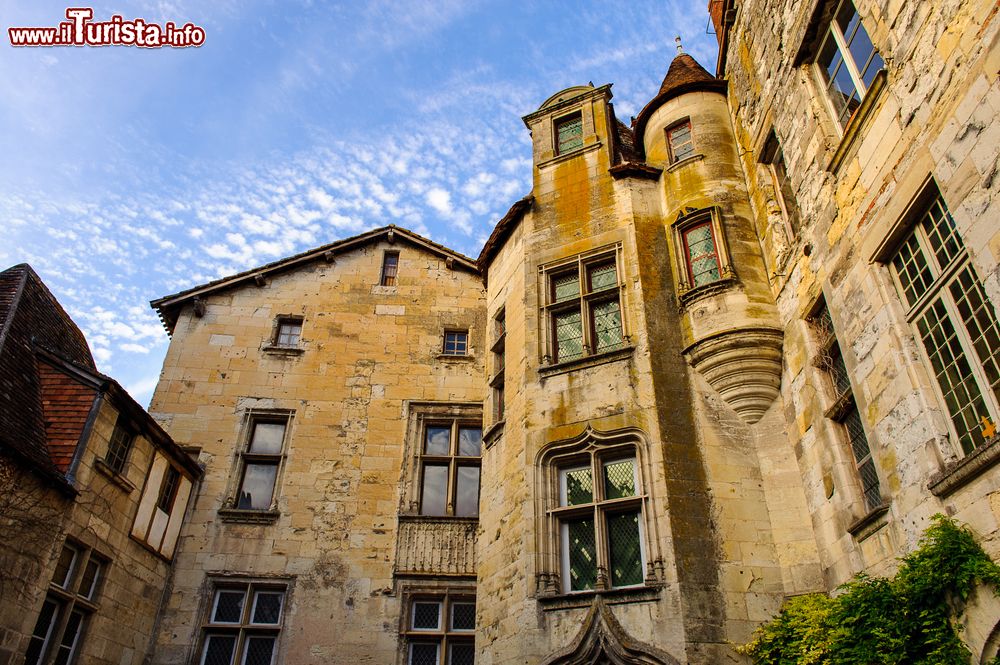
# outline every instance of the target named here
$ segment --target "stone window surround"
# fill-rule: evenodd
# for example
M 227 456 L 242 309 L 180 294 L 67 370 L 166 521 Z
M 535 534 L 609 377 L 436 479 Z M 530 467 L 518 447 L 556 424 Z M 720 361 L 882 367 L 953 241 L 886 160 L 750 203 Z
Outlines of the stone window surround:
M 439 358 L 444 359 L 471 359 L 473 355 L 470 343 L 470 336 L 468 328 L 459 328 L 445 327 L 442 336 L 442 346 L 439 354 Z M 448 339 L 449 335 L 464 335 L 464 349 L 461 353 L 448 351 Z
M 581 606 L 581 602 L 589 603 L 593 596 L 607 594 L 625 601 L 655 599 L 664 577 L 663 560 L 659 544 L 656 518 L 657 502 L 652 484 L 653 472 L 647 435 L 637 428 L 627 428 L 606 432 L 594 429 L 589 423 L 578 436 L 546 444 L 536 455 L 533 470 L 534 477 L 536 598 L 547 608 L 558 609 Z M 564 592 L 562 582 L 561 529 L 560 520 L 553 509 L 559 505 L 559 470 L 588 456 L 609 454 L 633 457 L 638 481 L 637 498 L 640 503 L 639 518 L 645 568 L 643 585 L 613 588 L 609 585 L 586 591 Z
M 294 409 L 268 408 L 248 408 L 242 415 L 242 422 L 238 438 L 239 444 L 234 450 L 229 481 L 227 485 L 226 497 L 218 513 L 223 521 L 261 524 L 272 523 L 280 516 L 278 505 L 282 480 L 289 453 L 295 413 Z M 268 509 L 252 509 L 238 508 L 238 494 L 242 486 L 247 459 L 248 451 L 255 425 L 262 422 L 283 422 L 285 427 L 281 453 L 270 457 L 278 458 L 270 505 Z
M 557 117 L 553 117 L 551 125 L 552 129 L 552 145 L 556 156 L 562 156 L 574 153 L 582 149 L 584 146 L 583 140 L 584 132 L 582 108 L 577 108 L 576 110 L 561 114 Z M 580 145 L 563 151 L 559 150 L 559 128 L 563 125 L 579 120 L 580 130 Z
M 617 359 L 621 356 L 630 356 L 633 349 L 627 317 L 627 288 L 624 276 L 623 243 L 619 241 L 541 265 L 538 269 L 539 281 L 538 285 L 541 331 L 540 338 L 540 374 L 546 376 L 600 363 L 605 359 Z M 620 346 L 598 352 L 588 352 L 592 335 L 592 318 L 589 293 L 583 293 L 586 277 L 586 266 L 614 258 L 616 273 L 618 298 L 622 340 Z M 551 312 L 551 278 L 553 274 L 567 270 L 573 266 L 582 267 L 583 275 L 580 282 L 581 293 L 578 298 L 582 303 L 581 316 L 584 350 L 581 356 L 563 361 L 558 360 L 554 362 L 556 341 Z
M 889 503 L 883 496 L 877 503 L 866 500 L 861 475 L 861 465 L 870 460 L 877 472 L 876 457 L 870 431 L 861 415 L 861 410 L 856 403 L 852 378 L 849 371 L 847 378 L 851 386 L 839 394 L 828 358 L 829 352 L 835 347 L 843 359 L 843 351 L 834 325 L 828 331 L 816 322 L 824 308 L 829 312 L 825 295 L 820 295 L 809 309 L 807 319 L 818 348 L 813 355 L 812 365 L 823 374 L 817 394 L 824 407 L 823 417 L 830 421 L 827 431 L 833 430 L 830 436 L 838 442 L 834 448 L 838 457 L 844 456 L 856 473 L 850 474 L 850 478 L 840 478 L 851 489 L 847 493 L 850 509 L 854 515 L 862 515 L 847 530 L 853 534 L 862 526 L 866 525 L 875 517 L 886 513 Z M 869 448 L 867 460 L 858 461 L 855 455 L 846 420 L 851 410 L 856 411 Z M 880 476 L 877 488 L 880 494 L 884 485 Z
M 909 307 L 899 291 L 899 282 L 891 263 L 900 247 L 909 237 L 915 228 L 920 225 L 928 208 L 935 200 L 940 199 L 947 210 L 947 205 L 940 187 L 932 174 L 928 174 L 919 184 L 897 218 L 885 232 L 884 237 L 870 257 L 870 263 L 882 265 L 889 286 L 889 290 L 899 305 L 904 329 L 913 336 L 913 345 L 918 349 L 922 364 L 931 379 L 927 387 L 932 390 L 941 409 L 943 430 L 947 432 L 948 444 L 941 449 L 947 463 L 935 478 L 957 467 L 956 461 L 973 455 L 978 448 L 968 455 L 963 453 L 942 393 L 923 343 L 919 338 L 912 322 L 920 311 L 925 311 L 932 298 L 923 297 L 913 309 Z M 963 248 L 957 257 L 952 260 L 946 274 L 938 275 L 930 288 L 930 292 L 941 293 L 945 288 L 946 284 L 966 266 L 971 264 L 967 249 Z M 964 350 L 968 352 L 966 340 L 961 335 L 959 340 Z M 974 362 L 978 365 L 978 356 L 974 356 Z M 994 314 L 998 313 L 994 302 Z
M 305 317 L 303 314 L 283 313 L 279 313 L 274 319 L 270 336 L 262 347 L 262 350 L 267 353 L 279 355 L 301 355 L 304 351 L 302 344 L 302 332 L 304 328 Z M 280 344 L 279 341 L 282 327 L 288 324 L 299 325 L 299 338 L 295 345 Z
M 276 639 L 272 654 L 273 662 L 282 662 L 281 653 L 281 636 L 284 631 L 287 608 L 291 606 L 295 579 L 295 575 L 282 575 L 271 577 L 262 577 L 249 575 L 218 572 L 208 572 L 202 586 L 201 600 L 198 614 L 199 622 L 195 626 L 196 633 L 189 642 L 192 656 L 184 662 L 203 663 L 207 636 L 213 629 L 211 615 L 215 608 L 215 599 L 219 591 L 244 588 L 248 590 L 249 606 L 244 608 L 244 612 L 252 611 L 254 593 L 258 591 L 279 591 L 283 593 L 279 623 L 275 625 L 261 625 L 262 634 L 274 635 Z M 214 624 L 215 629 L 222 627 L 222 631 L 238 631 L 239 635 L 235 653 L 240 654 L 245 646 L 245 632 L 249 624 L 240 624 Z M 238 664 L 243 660 L 235 660 Z
M 400 263 L 400 254 L 399 250 L 384 250 L 381 265 L 378 286 L 387 287 L 395 287 L 398 283 L 398 279 Z M 394 263 L 390 265 L 390 257 L 394 257 Z
M 66 538 L 60 550 L 60 558 L 66 549 L 74 553 L 62 585 L 54 579 L 50 581 L 39 617 L 44 610 L 45 604 L 52 604 L 56 608 L 51 618 L 39 653 L 31 665 L 51 662 L 54 655 L 63 646 L 69 646 L 71 651 L 67 662 L 75 662 L 85 638 L 89 618 L 101 609 L 98 602 L 111 561 L 94 549 L 72 538 Z M 70 646 L 61 644 L 72 614 L 80 616 L 75 637 Z M 86 571 L 92 562 L 98 566 L 87 593 L 81 587 Z M 38 629 L 37 620 L 33 632 Z
M 787 166 L 781 142 L 773 126 L 765 133 L 760 147 L 755 152 L 757 156 L 757 162 L 766 172 L 777 203 L 781 213 L 787 243 L 795 243 L 801 222 L 798 206 L 790 177 L 787 171 Z
M 454 580 L 428 579 L 426 580 L 403 580 L 398 583 L 397 591 L 400 599 L 400 608 L 398 625 L 399 642 L 396 665 L 409 665 L 409 637 L 431 636 L 431 639 L 444 637 L 444 632 L 435 632 L 411 631 L 413 604 L 422 600 L 469 602 L 476 602 L 476 585 L 474 579 L 466 580 L 460 579 Z M 442 657 L 438 662 L 448 662 Z M 475 636 L 475 630 L 468 635 Z
M 490 348 L 492 358 L 491 377 L 489 381 L 491 398 L 492 402 L 490 411 L 492 415 L 494 426 L 504 422 L 506 410 L 505 400 L 506 396 L 505 386 L 506 364 L 506 315 L 505 308 L 501 307 L 499 311 L 492 317 L 493 325 L 493 341 Z
M 690 116 L 686 116 L 666 126 L 664 133 L 668 157 L 668 163 L 672 166 L 701 156 L 696 149 L 695 134 L 692 121 Z M 683 157 L 679 158 L 675 157 L 671 135 L 674 131 L 679 129 L 687 124 L 689 135 L 688 142 L 690 142 L 692 148 L 691 153 Z
M 424 434 L 429 424 L 452 421 L 482 428 L 483 412 L 483 402 L 441 402 L 408 400 L 404 404 L 404 414 L 407 420 L 407 427 L 404 448 L 400 512 L 400 516 L 420 516 L 422 475 L 421 468 L 423 454 Z M 434 517 L 434 519 L 478 519 L 474 518 L 447 515 Z M 480 487 L 482 479 L 480 475 Z
M 677 296 L 682 309 L 702 297 L 736 286 L 737 280 L 732 264 L 724 231 L 721 221 L 722 215 L 718 205 L 700 209 L 686 208 L 679 213 L 677 218 L 670 226 L 675 262 L 675 273 L 677 277 Z M 710 223 L 719 263 L 720 279 L 695 287 L 690 286 L 690 267 L 686 254 L 685 233 L 692 228 L 706 222 Z

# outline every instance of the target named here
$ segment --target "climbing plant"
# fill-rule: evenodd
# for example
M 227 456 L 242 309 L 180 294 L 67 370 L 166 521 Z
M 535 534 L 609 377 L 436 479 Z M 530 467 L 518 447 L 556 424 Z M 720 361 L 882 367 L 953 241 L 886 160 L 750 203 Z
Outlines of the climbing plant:
M 739 652 L 750 656 L 756 665 L 969 665 L 971 654 L 959 637 L 955 627 L 956 612 L 979 582 L 986 583 L 1000 593 L 1000 567 L 990 559 L 975 540 L 970 530 L 941 515 L 936 515 L 914 551 L 903 558 L 897 574 L 891 579 L 860 574 L 839 588 L 837 595 L 813 594 L 794 597 L 788 600 L 774 619 L 760 628 L 748 644 L 737 647 Z M 1000 665 L 999 658 L 990 665 Z

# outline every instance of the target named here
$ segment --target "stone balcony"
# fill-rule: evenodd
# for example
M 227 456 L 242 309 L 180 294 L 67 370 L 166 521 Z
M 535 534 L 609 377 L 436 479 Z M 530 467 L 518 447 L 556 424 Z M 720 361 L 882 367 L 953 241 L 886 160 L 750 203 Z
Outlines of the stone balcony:
M 395 571 L 396 575 L 425 575 L 476 576 L 476 541 L 478 525 L 478 518 L 437 517 L 406 515 L 400 515 L 397 543 Z

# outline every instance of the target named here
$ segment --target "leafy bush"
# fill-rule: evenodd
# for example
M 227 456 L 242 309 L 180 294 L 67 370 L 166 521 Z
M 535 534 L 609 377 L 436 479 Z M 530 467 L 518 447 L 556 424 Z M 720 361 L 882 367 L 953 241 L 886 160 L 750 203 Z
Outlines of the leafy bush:
M 902 558 L 899 571 L 892 580 L 860 574 L 839 588 L 837 595 L 813 594 L 789 598 L 776 617 L 756 631 L 752 641 L 736 648 L 739 652 L 750 656 L 756 665 L 855 665 L 859 664 L 896 665 L 969 665 L 970 652 L 959 638 L 953 621 L 958 604 L 965 601 L 978 583 L 985 583 L 1000 591 L 1000 567 L 989 558 L 975 540 L 970 530 L 941 515 L 935 515 L 915 551 Z

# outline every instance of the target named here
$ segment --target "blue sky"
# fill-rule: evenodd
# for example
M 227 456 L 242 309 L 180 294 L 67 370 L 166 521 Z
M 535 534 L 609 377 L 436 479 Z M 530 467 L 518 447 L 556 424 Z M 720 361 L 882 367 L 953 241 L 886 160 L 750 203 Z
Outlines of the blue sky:
M 674 0 L 620 2 L 478 1 L 330 3 L 308 1 L 164 0 L 93 4 L 95 21 L 116 14 L 155 22 L 196 23 L 207 30 L 205 45 L 190 49 L 86 48 L 11 48 L 5 30 L 12 26 L 53 26 L 64 19 L 66 3 L 0 0 L 3 34 L 0 62 L 0 208 L 5 240 L 0 246 L 0 267 L 30 262 L 85 332 L 101 370 L 116 377 L 142 404 L 148 404 L 169 341 L 148 300 L 372 228 L 395 222 L 473 257 L 509 205 L 530 190 L 530 142 L 521 119 L 554 92 L 572 85 L 613 83 L 615 111 L 626 123 L 655 93 L 675 51 L 674 36 L 682 35 L 686 51 L 714 72 L 715 36 L 707 34 L 707 2 Z

